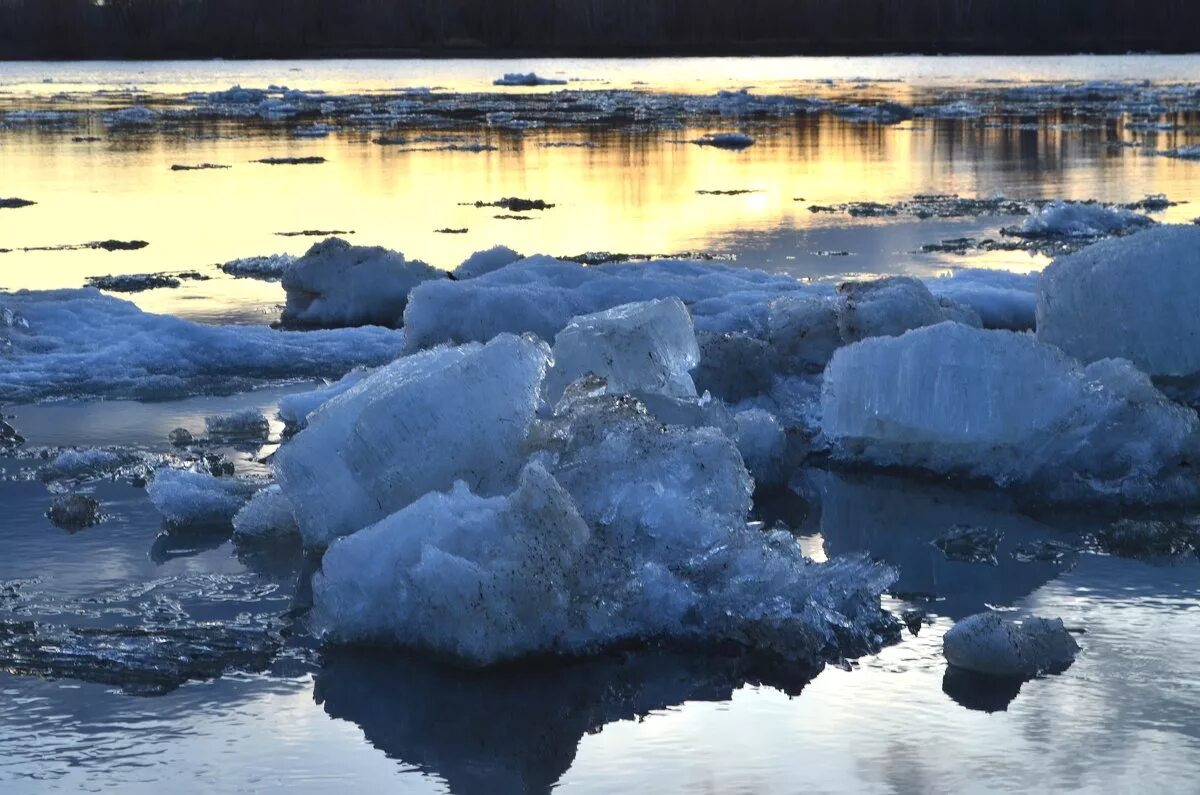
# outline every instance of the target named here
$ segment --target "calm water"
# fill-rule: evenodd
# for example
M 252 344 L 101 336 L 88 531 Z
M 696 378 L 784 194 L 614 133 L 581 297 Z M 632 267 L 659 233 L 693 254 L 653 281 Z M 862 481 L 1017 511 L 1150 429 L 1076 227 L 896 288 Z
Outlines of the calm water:
M 287 616 L 305 600 L 302 557 L 293 549 L 240 558 L 225 535 L 180 538 L 165 534 L 143 491 L 117 482 L 91 485 L 109 512 L 104 524 L 70 535 L 43 517 L 52 495 L 30 475 L 37 461 L 0 461 L 0 616 L 84 627 L 157 621 L 295 630 L 266 673 L 189 684 L 164 696 L 131 696 L 110 685 L 0 674 L 0 791 L 14 793 L 81 790 L 227 792 L 276 789 L 432 792 L 834 792 L 1189 791 L 1200 762 L 1200 561 L 1153 564 L 1089 553 L 1070 553 L 1058 562 L 1019 562 L 1016 547 L 1034 539 L 1072 542 L 1103 522 L 1099 517 L 1025 515 L 1001 495 L 898 480 L 808 473 L 761 509 L 788 522 L 813 558 L 865 549 L 902 569 L 889 609 L 925 606 L 934 623 L 847 670 L 830 667 L 804 686 L 770 687 L 719 661 L 640 654 L 469 677 L 419 660 L 354 653 L 322 655 Z M 1022 251 L 957 256 L 915 253 L 922 245 L 953 237 L 993 236 L 1013 218 L 863 218 L 811 212 L 808 207 L 852 201 L 894 202 L 921 193 L 1130 201 L 1159 192 L 1180 203 L 1155 217 L 1182 223 L 1200 214 L 1200 165 L 1146 152 L 1200 142 L 1200 118 L 1192 110 L 1170 116 L 1171 131 L 1138 132 L 1129 109 L 1066 108 L 1060 101 L 960 118 L 919 118 L 885 126 L 821 112 L 772 120 L 699 117 L 637 127 L 551 125 L 523 131 L 496 126 L 406 126 L 408 137 L 457 135 L 498 147 L 491 151 L 405 151 L 371 143 L 379 128 L 343 122 L 324 139 L 296 138 L 295 130 L 313 120 L 187 120 L 132 130 L 111 130 L 98 114 L 140 102 L 159 109 L 182 105 L 185 92 L 285 83 L 310 90 L 370 94 L 420 86 L 484 92 L 503 71 L 574 79 L 568 90 L 635 89 L 699 94 L 741 88 L 843 101 L 974 101 L 992 85 L 1102 80 L 1200 82 L 1200 57 L 927 58 L 472 62 L 294 62 L 0 65 L 0 112 L 62 108 L 80 115 L 71 125 L 11 123 L 0 129 L 0 196 L 36 200 L 34 207 L 0 211 L 0 248 L 14 249 L 111 239 L 148 241 L 139 251 L 74 250 L 0 253 L 0 288 L 77 287 L 90 275 L 197 269 L 212 279 L 130 296 L 144 308 L 220 322 L 271 322 L 283 297 L 277 284 L 225 277 L 212 266 L 235 257 L 305 249 L 315 239 L 275 234 L 309 229 L 352 230 L 354 242 L 385 245 L 448 268 L 472 251 L 501 243 L 528 253 L 704 251 L 750 265 L 825 280 L 856 273 L 934 273 L 968 265 L 1029 271 L 1048 260 Z M 1067 672 L 1005 692 L 980 692 L 946 679 L 940 636 L 954 621 L 988 606 L 1029 610 L 1079 628 L 1083 654 Z M 120 402 L 4 407 L 31 445 L 129 445 L 166 454 L 168 430 L 239 408 L 274 409 L 283 389 L 151 404 Z M 954 524 L 987 525 L 1005 532 L 995 566 L 947 562 L 930 541 Z M 527 221 L 499 219 L 466 203 L 517 195 L 557 204 Z M 750 127 L 759 143 L 740 153 L 686 144 L 703 132 Z M 243 472 L 261 471 L 268 447 L 226 450 Z M 274 167 L 247 162 L 264 156 L 326 157 L 323 165 Z M 172 172 L 172 163 L 232 164 L 227 170 Z M 698 190 L 736 190 L 743 195 L 701 195 Z

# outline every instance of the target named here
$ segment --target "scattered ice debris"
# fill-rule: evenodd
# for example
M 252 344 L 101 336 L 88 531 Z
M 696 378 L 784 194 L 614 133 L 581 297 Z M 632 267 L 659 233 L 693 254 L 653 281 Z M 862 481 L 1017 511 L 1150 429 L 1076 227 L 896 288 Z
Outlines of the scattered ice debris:
M 105 113 L 103 117 L 106 124 L 116 127 L 142 127 L 154 125 L 159 119 L 161 114 L 157 111 L 141 105 L 136 105 L 131 107 Z
M 973 615 L 960 621 L 946 633 L 943 640 L 945 657 L 951 666 L 985 675 L 1018 678 L 1030 678 L 1049 673 L 1058 673 L 1070 666 L 1080 648 L 1060 619 L 1027 617 L 1019 622 L 1005 618 L 1002 614 L 990 612 Z
M 1125 235 L 1154 224 L 1153 219 L 1125 208 L 1078 202 L 1053 201 L 1042 207 L 1019 227 L 1002 229 L 1002 234 L 1029 239 L 1060 238 L 1098 238 L 1115 235 Z
M 87 447 L 62 450 L 52 459 L 38 470 L 38 478 L 45 482 L 64 480 L 81 480 L 117 474 L 121 470 L 142 463 L 143 459 L 141 454 L 128 448 L 112 448 Z
M 34 205 L 36 202 L 19 198 L 4 198 L 0 197 L 0 209 L 16 209 Z
M 307 416 L 335 397 L 347 391 L 368 376 L 371 371 L 365 368 L 357 368 L 349 372 L 336 382 L 312 391 L 286 395 L 280 399 L 278 411 L 280 419 L 285 423 L 287 433 L 293 433 L 307 426 Z
M 305 332 L 282 332 L 259 326 L 211 326 L 144 312 L 133 304 L 92 289 L 75 290 L 0 292 L 0 304 L 23 322 L 9 327 L 0 325 L 0 346 L 4 351 L 4 366 L 0 368 L 0 402 L 30 402 L 49 398 L 86 397 L 165 399 L 193 394 L 247 389 L 268 379 L 294 379 L 339 376 L 359 365 L 377 366 L 392 360 L 400 348 L 403 334 L 379 328 Z
M 1040 539 L 1018 545 L 1013 554 L 1014 559 L 1022 563 L 1046 562 L 1061 563 L 1069 556 L 1073 555 L 1079 551 L 1076 547 L 1060 541 Z
M 563 85 L 567 84 L 568 80 L 541 77 L 535 73 L 531 72 L 529 73 L 507 73 L 493 81 L 493 85 L 500 86 L 508 86 L 531 87 L 551 85 Z
M 355 234 L 355 230 L 336 230 L 309 229 L 305 230 L 276 232 L 275 235 L 283 237 L 327 237 L 341 235 L 348 235 Z
M 877 337 L 837 350 L 824 374 L 821 423 L 836 459 L 873 466 L 913 469 L 992 480 L 1000 485 L 1028 489 L 1040 497 L 1058 501 L 1195 502 L 1200 492 L 1188 464 L 1200 454 L 1200 421 L 1194 411 L 1168 400 L 1129 362 L 1107 359 L 1086 367 L 1029 335 L 946 323 L 909 332 L 900 337 Z
M 176 528 L 201 528 L 228 525 L 261 484 L 230 478 L 219 478 L 209 474 L 187 470 L 161 469 L 147 487 L 148 496 L 167 524 Z
M 1191 522 L 1176 520 L 1122 519 L 1109 525 L 1097 533 L 1096 541 L 1103 551 L 1120 556 L 1150 560 L 1175 558 L 1192 555 L 1200 555 L 1200 527 Z
M 111 292 L 133 293 L 154 289 L 181 287 L 183 281 L 205 281 L 210 278 L 196 271 L 185 271 L 174 273 L 124 274 L 87 277 L 87 286 Z
M 334 126 L 322 123 L 315 123 L 310 125 L 295 128 L 292 132 L 293 136 L 301 138 L 323 138 L 328 136 L 331 132 L 335 132 L 338 128 Z
M 704 190 L 696 190 L 697 195 L 708 195 L 735 196 L 763 192 L 755 189 L 750 189 Z
M 47 516 L 54 525 L 60 528 L 72 531 L 88 528 L 100 522 L 100 504 L 92 497 L 80 494 L 65 494 L 55 498 L 47 512 Z
M 577 316 L 556 336 L 553 348 L 554 368 L 548 373 L 545 384 L 545 394 L 548 401 L 556 403 L 570 384 L 589 374 L 604 378 L 609 392 L 641 395 L 652 393 L 680 399 L 697 398 L 696 388 L 689 373 L 699 362 L 699 353 L 691 317 L 683 303 L 676 298 L 621 305 L 595 314 Z
M 128 251 L 139 250 L 149 245 L 148 241 L 135 240 L 131 241 L 111 240 L 103 240 L 77 244 L 64 244 L 45 246 L 22 247 L 14 249 L 0 248 L 0 253 L 7 253 L 13 251 L 27 252 L 50 251 L 94 250 L 117 251 Z
M 1030 214 L 1029 206 L 1038 203 L 1007 199 L 1003 197 L 981 198 L 965 198 L 955 194 L 918 194 L 911 199 L 892 203 L 866 202 L 852 202 L 835 205 L 809 205 L 808 210 L 813 213 L 838 213 L 858 217 L 912 217 L 920 219 L 995 216 L 1024 216 Z
M 217 164 L 205 162 L 197 164 L 174 164 L 170 167 L 172 171 L 191 171 L 229 169 L 233 166 L 222 164 Z
M 295 165 L 322 164 L 328 161 L 322 156 L 302 156 L 300 157 L 268 157 L 255 160 L 250 162 L 271 165 Z
M 453 228 L 445 227 L 433 230 L 435 233 L 444 234 L 465 234 L 469 232 L 469 228 Z
M 401 324 L 410 291 L 420 283 L 431 280 L 447 280 L 448 274 L 417 260 L 406 260 L 401 253 L 378 247 L 357 247 L 339 238 L 330 238 L 315 245 L 283 272 L 282 285 L 288 297 L 281 316 L 283 325 L 294 327 L 337 327 L 373 325 L 395 327 Z
M 1160 155 L 1169 158 L 1183 160 L 1200 160 L 1200 145 L 1188 145 L 1158 152 Z
M 298 258 L 294 255 L 288 254 L 273 254 L 275 255 L 256 256 L 236 259 L 225 263 L 219 266 L 221 271 L 237 278 L 251 278 L 272 281 L 281 279 L 285 271 L 291 267 Z
M 258 672 L 266 669 L 280 646 L 279 641 L 272 633 L 259 629 L 203 624 L 182 627 L 169 625 L 146 625 L 135 627 L 67 627 L 23 621 L 0 621 L 0 669 L 14 673 L 58 679 L 69 678 L 118 686 L 126 693 L 141 695 L 158 695 L 172 691 L 188 681 L 212 679 L 230 671 Z
M 1200 375 L 1200 319 L 1193 300 L 1200 288 L 1200 228 L 1185 225 L 1159 227 L 1121 239 L 1099 242 L 1074 255 L 1058 259 L 1044 271 L 1038 290 L 1037 339 L 1056 346 L 1087 363 L 1115 356 L 1129 361 L 1153 377 L 1185 380 Z
M 210 437 L 227 441 L 264 441 L 270 436 L 270 426 L 266 417 L 259 411 L 252 409 L 242 411 L 227 415 L 205 417 L 205 423 L 206 429 Z
M 272 485 L 258 491 L 233 517 L 234 541 L 240 543 L 259 543 L 292 539 L 299 539 L 299 529 L 296 523 L 291 502 L 282 492 L 278 485 Z
M 556 206 L 539 199 L 529 199 L 510 197 L 488 202 L 478 200 L 474 202 L 460 203 L 460 206 L 472 206 L 477 208 L 492 207 L 505 209 L 515 213 L 526 212 L 533 210 L 546 210 Z
M 373 373 L 308 416 L 308 427 L 275 455 L 275 475 L 293 504 L 306 546 L 319 547 L 381 519 L 431 491 L 445 490 L 460 479 L 485 496 L 509 490 L 522 464 L 520 450 L 540 400 L 539 389 L 549 361 L 549 351 L 542 343 L 505 334 L 488 343 L 439 348 L 399 359 Z
M 743 150 L 755 144 L 755 139 L 748 134 L 738 132 L 724 133 L 707 134 L 690 142 L 697 145 L 732 150 Z
M 984 563 L 997 566 L 996 551 L 1002 539 L 1002 532 L 993 528 L 964 525 L 955 525 L 932 543 L 943 552 L 948 560 L 966 563 Z
M 192 433 L 186 428 L 181 427 L 177 427 L 168 434 L 168 440 L 173 447 L 187 447 L 193 444 L 195 440 Z

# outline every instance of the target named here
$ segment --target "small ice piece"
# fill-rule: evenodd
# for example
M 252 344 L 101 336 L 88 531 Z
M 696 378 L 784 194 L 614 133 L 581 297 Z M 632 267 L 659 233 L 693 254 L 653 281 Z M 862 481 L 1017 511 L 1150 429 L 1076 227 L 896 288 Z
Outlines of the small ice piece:
M 1000 531 L 992 528 L 963 525 L 955 525 L 944 534 L 935 539 L 932 543 L 941 550 L 949 561 L 968 563 L 985 563 L 997 566 L 996 551 L 1004 535 Z
M 329 238 L 312 246 L 307 253 L 283 272 L 282 285 L 288 295 L 281 319 L 284 325 L 299 327 L 335 327 L 373 325 L 395 327 L 401 325 L 410 290 L 423 281 L 447 279 L 447 274 L 420 261 L 406 260 L 403 254 L 380 247 L 356 247 L 341 238 Z
M 168 524 L 177 527 L 197 527 L 227 525 L 257 489 L 256 484 L 236 479 L 214 477 L 208 474 L 184 470 L 163 469 L 158 472 L 147 488 L 149 498 Z
M 161 116 L 159 112 L 143 106 L 137 105 L 121 109 L 104 114 L 104 122 L 111 126 L 143 126 L 152 124 Z
M 291 268 L 298 258 L 294 255 L 288 254 L 276 254 L 241 258 L 227 262 L 219 266 L 223 272 L 237 278 L 250 278 L 268 281 L 276 281 L 281 279 L 286 271 Z
M 253 408 L 227 415 L 211 416 L 205 419 L 206 430 L 211 437 L 225 440 L 238 441 L 264 441 L 270 436 L 270 426 L 266 416 Z
M 457 280 L 464 280 L 474 278 L 499 269 L 521 259 L 522 255 L 505 246 L 498 245 L 490 249 L 475 252 L 460 264 L 452 273 L 453 278 Z
M 0 418 L 0 450 L 5 451 L 11 450 L 21 446 L 25 443 L 25 439 L 7 422 L 2 418 Z
M 1025 220 L 1020 227 L 1009 232 L 1021 237 L 1032 238 L 1086 238 L 1125 234 L 1155 224 L 1152 218 L 1129 210 L 1100 204 L 1079 202 L 1053 201 Z
M 86 478 L 107 474 L 126 466 L 139 462 L 142 458 L 130 449 L 89 447 L 87 448 L 63 450 L 49 463 L 39 470 L 39 475 L 43 481 Z
M 778 484 L 786 480 L 788 473 L 785 466 L 785 456 L 787 452 L 787 439 L 784 429 L 774 415 L 764 409 L 754 408 L 737 413 L 734 418 L 736 425 L 735 438 L 739 452 L 758 486 Z
M 78 494 L 68 494 L 55 497 L 46 515 L 54 525 L 60 528 L 74 531 L 87 528 L 100 522 L 100 504 L 90 496 Z
M 234 539 L 239 542 L 265 542 L 290 539 L 299 539 L 299 529 L 295 520 L 292 504 L 278 485 L 272 485 L 258 491 L 233 517 Z
M 1073 255 L 1060 258 L 1045 269 L 1038 289 L 1037 337 L 1086 362 L 1112 357 L 1125 358 L 1150 375 L 1182 378 L 1200 374 L 1200 314 L 1195 305 L 1200 291 L 1200 228 L 1193 226 L 1163 226 L 1121 239 L 1099 242 Z
M 1061 620 L 1027 617 L 1019 622 L 1007 619 L 999 613 L 990 612 L 973 615 L 958 622 L 943 636 L 944 654 L 950 666 L 977 673 L 1002 677 L 1027 678 L 1064 671 L 1073 662 L 1080 648 Z
M 194 443 L 194 438 L 191 432 L 187 428 L 181 427 L 177 427 L 170 432 L 168 436 L 168 440 L 173 447 L 187 447 Z
M 594 374 L 606 380 L 609 393 L 654 394 L 680 399 L 697 398 L 696 390 L 689 371 L 699 363 L 699 351 L 690 314 L 678 297 L 660 300 L 628 304 L 593 314 L 576 317 L 556 336 L 553 351 L 554 365 L 546 378 L 545 393 L 549 403 L 556 403 L 567 386 L 585 375 Z
M 290 433 L 304 428 L 307 424 L 307 416 L 333 398 L 347 391 L 368 376 L 373 371 L 367 368 L 355 368 L 336 382 L 311 391 L 287 395 L 280 399 L 278 413 Z
M 1049 499 L 1143 502 L 1190 501 L 1200 497 L 1187 463 L 1197 457 L 1200 423 L 1194 411 L 1172 402 L 1153 387 L 1148 378 L 1123 360 L 1103 360 L 1085 368 L 1053 346 L 1040 343 L 1031 335 L 946 323 L 909 332 L 900 337 L 877 337 L 838 350 L 825 373 L 822 395 L 822 428 L 836 458 L 879 466 L 911 468 L 990 479 L 1004 486 L 1032 487 Z
M 292 500 L 306 546 L 323 547 L 337 537 L 354 532 L 381 519 L 431 491 L 448 488 L 460 479 L 479 494 L 490 495 L 510 489 L 523 463 L 522 446 L 540 400 L 539 389 L 549 363 L 549 352 L 544 343 L 504 334 L 486 345 L 472 344 L 451 348 L 439 348 L 406 357 L 379 369 L 308 416 L 308 426 L 274 456 L 275 472 L 284 493 Z
M 739 132 L 707 134 L 691 142 L 697 145 L 732 150 L 740 150 L 745 149 L 755 144 L 755 139 L 747 134 Z
M 550 85 L 564 85 L 568 82 L 565 80 L 541 77 L 535 73 L 532 72 L 528 73 L 507 73 L 493 81 L 493 85 L 502 86 L 532 87 Z
M 972 310 L 949 301 L 938 300 L 921 281 L 908 277 L 897 276 L 868 281 L 850 281 L 839 286 L 838 293 L 841 299 L 837 321 L 842 343 L 850 343 L 875 336 L 897 336 L 911 329 L 933 325 L 950 320 L 974 326 L 981 326 L 978 315 Z

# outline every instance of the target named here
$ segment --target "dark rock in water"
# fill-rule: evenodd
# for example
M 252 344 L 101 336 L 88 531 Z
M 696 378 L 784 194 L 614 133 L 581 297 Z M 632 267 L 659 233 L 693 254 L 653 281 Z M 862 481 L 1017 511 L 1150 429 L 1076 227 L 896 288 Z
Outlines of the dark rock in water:
M 1200 528 L 1184 521 L 1168 521 L 1123 519 L 1112 524 L 1097 533 L 1097 543 L 1103 551 L 1120 556 L 1143 559 L 1164 558 L 1173 558 L 1194 554 L 1200 555 Z
M 960 621 L 945 634 L 943 641 L 944 655 L 951 666 L 981 674 L 1005 677 L 1034 677 L 1047 673 L 1057 673 L 1069 668 L 1080 648 L 1061 620 L 1027 617 L 1018 623 L 991 612 L 970 616 Z
M 10 450 L 24 444 L 25 440 L 11 425 L 2 419 L 0 419 L 0 450 Z
M 93 526 L 100 522 L 100 505 L 94 498 L 84 495 L 73 494 L 56 497 L 47 512 L 47 516 L 53 524 L 63 529 L 72 530 L 78 530 Z
M 185 447 L 194 443 L 194 438 L 191 432 L 187 428 L 179 427 L 172 430 L 168 435 L 168 439 L 171 444 L 176 447 Z
M 280 646 L 278 639 L 266 630 L 204 625 L 185 627 L 154 626 L 105 628 L 56 626 L 25 621 L 0 621 L 0 669 L 20 675 L 40 676 L 53 679 L 66 678 L 118 686 L 129 694 L 152 695 L 167 693 L 188 681 L 212 679 L 230 671 L 258 672 L 266 669 Z
M 204 455 L 204 461 L 209 473 L 215 477 L 232 476 L 235 474 L 235 466 L 233 462 L 220 455 L 212 454 Z
M 382 136 L 372 140 L 374 144 L 384 146 L 401 146 L 408 143 L 408 138 L 401 136 Z
M 492 217 L 498 220 L 533 220 L 532 216 L 516 214 L 499 214 Z
M 270 165 L 292 165 L 321 164 L 327 162 L 325 158 L 320 156 L 310 156 L 306 157 L 269 157 L 256 160 L 252 162 Z
M 905 610 L 901 613 L 901 619 L 909 631 L 913 636 L 917 636 L 921 628 L 932 623 L 932 619 L 928 615 L 925 610 L 917 608 Z
M 30 206 L 35 204 L 35 202 L 19 198 L 0 198 L 0 209 L 15 209 Z
M 965 525 L 956 525 L 943 535 L 933 541 L 934 545 L 942 550 L 948 560 L 969 563 L 985 563 L 997 566 L 996 551 L 1003 537 L 1000 531 L 990 528 Z
M 71 140 L 75 143 L 93 143 L 102 141 L 102 138 L 98 136 L 74 136 Z

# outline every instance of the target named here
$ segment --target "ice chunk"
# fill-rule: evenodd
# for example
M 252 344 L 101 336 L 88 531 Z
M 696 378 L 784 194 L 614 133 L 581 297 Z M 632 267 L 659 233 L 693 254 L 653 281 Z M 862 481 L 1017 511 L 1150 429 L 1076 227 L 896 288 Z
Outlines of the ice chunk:
M 505 246 L 498 245 L 490 249 L 475 252 L 460 264 L 452 273 L 453 278 L 460 280 L 471 279 L 485 274 L 506 266 L 521 259 L 522 255 Z
M 493 81 L 493 85 L 500 86 L 508 86 L 531 87 L 550 85 L 564 85 L 568 82 L 566 80 L 541 77 L 535 73 L 531 72 L 529 73 L 507 73 Z
M 347 391 L 368 376 L 372 371 L 366 368 L 356 368 L 334 383 L 311 391 L 287 395 L 280 399 L 278 413 L 290 432 L 306 427 L 308 415 L 333 398 Z
M 1043 207 L 1036 213 L 1028 217 L 1018 229 L 1006 231 L 1021 237 L 1034 238 L 1064 237 L 1069 238 L 1087 238 L 1126 234 L 1156 223 L 1147 216 L 1126 209 L 1099 204 L 1082 202 L 1053 201 Z
M 735 403 L 766 392 L 771 388 L 776 365 L 774 352 L 767 341 L 745 333 L 702 333 L 696 335 L 700 353 L 700 364 L 691 372 L 697 391 L 706 391 L 726 402 Z
M 287 301 L 280 320 L 286 325 L 301 327 L 329 327 L 375 325 L 392 327 L 400 325 L 411 289 L 423 281 L 446 279 L 446 273 L 419 261 L 407 261 L 402 254 L 379 247 L 358 247 L 338 238 L 329 238 L 312 246 L 307 253 L 282 272 L 282 284 L 287 294 Z
M 240 542 L 259 542 L 295 538 L 299 539 L 299 529 L 295 521 L 292 503 L 283 493 L 278 485 L 272 485 L 258 491 L 233 517 L 234 539 Z
M 100 505 L 97 500 L 89 496 L 80 494 L 65 494 L 55 498 L 47 512 L 47 516 L 55 526 L 72 531 L 83 529 L 97 524 L 101 520 Z
M 39 470 L 39 477 L 44 481 L 63 479 L 76 479 L 94 477 L 111 473 L 123 467 L 138 463 L 142 460 L 141 456 L 133 450 L 120 448 L 103 448 L 89 447 L 85 448 L 63 450 L 52 460 Z
M 839 327 L 839 305 L 836 299 L 824 297 L 802 296 L 776 298 L 769 304 L 768 321 L 768 339 L 779 370 L 792 373 L 821 372 L 836 349 L 843 344 Z
M 208 474 L 184 470 L 163 469 L 159 471 L 147 489 L 150 500 L 168 523 L 177 527 L 196 527 L 228 524 L 255 491 L 256 485 L 242 480 L 214 477 Z
M 831 655 L 860 653 L 878 645 L 886 624 L 879 613 L 878 594 L 894 575 L 888 568 L 853 559 L 819 566 L 804 558 L 788 533 L 761 534 L 738 523 L 727 526 L 706 546 L 694 535 L 663 537 L 655 532 L 674 504 L 686 504 L 681 492 L 656 509 L 652 490 L 638 489 L 633 471 L 624 480 L 630 503 L 645 499 L 640 513 L 656 522 L 627 524 L 601 517 L 589 528 L 572 497 L 545 468 L 535 463 L 523 470 L 517 490 L 507 497 L 482 498 L 460 483 L 448 493 L 431 493 L 369 528 L 334 543 L 325 554 L 321 572 L 314 578 L 314 615 L 328 642 L 400 645 L 477 667 L 548 654 L 581 654 L 635 642 L 735 643 L 800 666 L 815 666 Z
M 755 139 L 747 134 L 739 132 L 728 132 L 705 135 L 691 142 L 697 145 L 733 150 L 741 150 L 754 145 Z
M 117 127 L 126 126 L 144 126 L 154 124 L 161 115 L 158 111 L 139 105 L 104 113 L 104 120 L 106 124 Z
M 523 463 L 522 444 L 539 402 L 539 391 L 549 360 L 545 344 L 504 334 L 486 345 L 476 344 L 436 349 L 403 358 L 378 370 L 307 417 L 309 426 L 275 455 L 275 472 L 285 494 L 294 502 L 296 517 L 307 546 L 324 546 L 334 539 L 372 524 L 426 494 L 462 480 L 478 493 L 490 495 L 510 488 Z
M 787 452 L 787 439 L 783 427 L 771 413 L 761 408 L 754 408 L 735 414 L 737 446 L 747 467 L 759 486 L 781 483 L 787 477 L 785 457 Z
M 926 279 L 925 283 L 932 294 L 942 299 L 948 299 L 969 307 L 977 312 L 985 328 L 1007 329 L 1017 331 L 1034 329 L 1036 324 L 1036 310 L 1039 273 L 1024 274 L 982 269 L 965 269 L 952 272 L 948 277 Z
M 949 665 L 965 670 L 988 675 L 1023 678 L 1065 670 L 1074 660 L 1080 648 L 1060 619 L 1026 618 L 1019 622 L 1007 619 L 999 613 L 990 612 L 973 615 L 958 622 L 944 635 L 944 653 Z
M 1075 254 L 1058 259 L 1044 271 L 1038 292 L 1037 333 L 1040 340 L 1055 345 L 1086 363 L 1111 356 L 1127 359 L 1152 376 L 1186 377 L 1200 374 L 1200 317 L 1194 301 L 1200 293 L 1200 228 L 1193 226 L 1163 226 L 1122 239 L 1099 242 Z
M 222 271 L 237 278 L 251 278 L 269 281 L 280 280 L 285 272 L 291 268 L 298 258 L 290 254 L 276 254 L 274 255 L 254 256 L 232 260 L 219 266 Z
M 1188 460 L 1196 455 L 1200 422 L 1193 411 L 1168 401 L 1138 370 L 1122 360 L 1105 360 L 1084 368 L 1054 347 L 1040 343 L 1031 335 L 947 323 L 912 331 L 898 338 L 875 338 L 838 350 L 826 371 L 822 396 L 822 426 L 837 458 L 888 467 L 907 467 L 986 478 L 1003 485 L 1028 486 L 1053 499 L 1105 499 L 1134 502 L 1192 500 L 1198 496 L 1194 480 L 1186 474 Z
M 234 414 L 206 417 L 205 423 L 208 434 L 212 437 L 227 440 L 236 440 L 259 441 L 267 439 L 270 434 L 270 426 L 266 417 L 259 411 L 251 409 L 233 413 Z
M 838 293 L 841 300 L 838 310 L 837 323 L 842 343 L 850 343 L 875 336 L 897 336 L 911 329 L 933 325 L 949 320 L 980 326 L 979 316 L 972 310 L 947 300 L 939 301 L 922 282 L 909 277 L 888 277 L 876 280 L 846 282 L 839 286 Z
M 699 351 L 690 314 L 678 298 L 623 305 L 598 313 L 576 317 L 556 336 L 553 350 L 554 366 L 547 376 L 545 390 L 548 402 L 555 403 L 569 384 L 588 374 L 595 374 L 605 379 L 609 392 L 636 394 L 647 393 L 682 399 L 695 398 L 697 393 L 689 371 L 699 363 Z
M 95 396 L 111 398 L 167 399 L 191 394 L 251 387 L 263 380 L 339 376 L 358 364 L 379 365 L 393 359 L 402 343 L 402 333 L 378 328 L 306 332 L 281 332 L 254 326 L 210 326 L 141 311 L 132 303 L 89 289 L 80 290 L 0 292 L 0 301 L 29 322 L 27 326 L 0 327 L 0 350 L 4 350 L 4 365 L 0 369 L 0 401 L 25 402 L 48 398 Z

